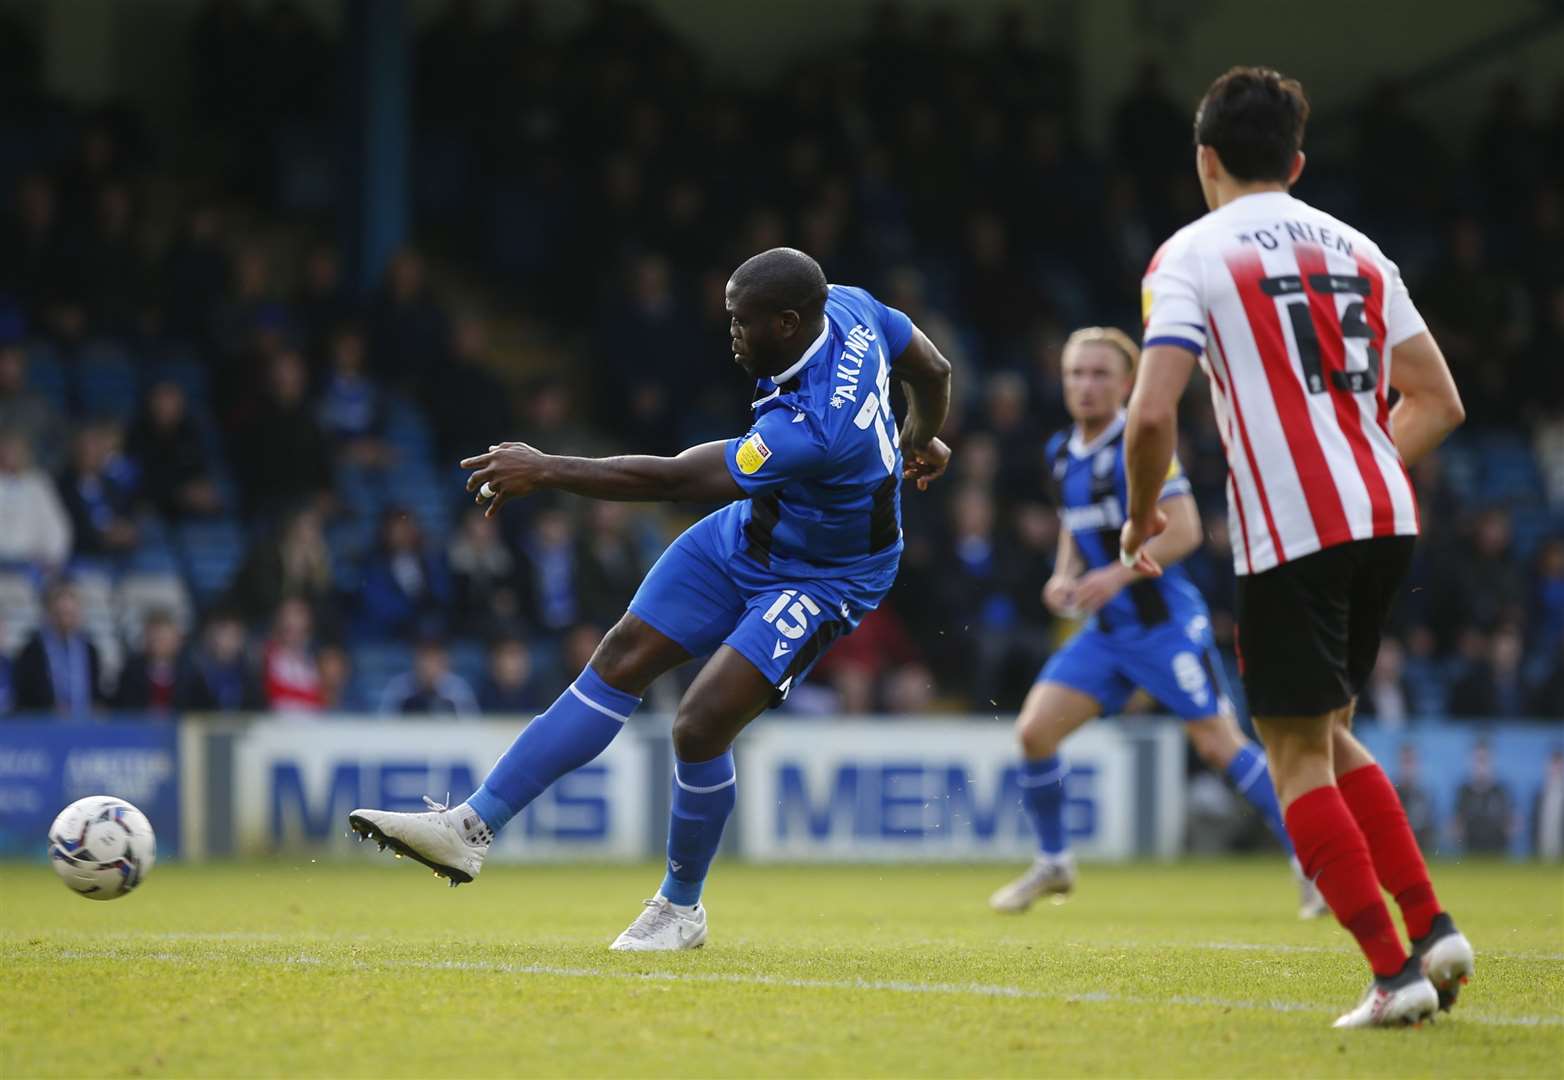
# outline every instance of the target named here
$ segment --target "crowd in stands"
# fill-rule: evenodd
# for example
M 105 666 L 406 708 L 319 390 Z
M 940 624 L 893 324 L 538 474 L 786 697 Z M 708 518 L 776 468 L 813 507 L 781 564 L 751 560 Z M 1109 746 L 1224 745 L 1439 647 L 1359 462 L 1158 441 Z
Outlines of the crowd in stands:
M 332 185 L 315 185 L 335 43 L 297 4 L 211 2 L 190 23 L 192 121 L 202 149 L 171 155 L 127 108 L 82 113 L 18 89 L 0 120 L 0 404 L 0 712 L 247 710 L 516 714 L 543 707 L 581 667 L 668 538 L 701 507 L 650 508 L 536 497 L 487 520 L 466 498 L 456 460 L 508 437 L 555 452 L 665 451 L 742 432 L 750 390 L 728 360 L 721 284 L 744 256 L 786 242 L 811 252 L 834 280 L 864 284 L 911 315 L 956 365 L 953 472 L 930 492 L 905 494 L 906 556 L 891 598 L 833 650 L 788 707 L 805 711 L 1013 711 L 1041 662 L 1069 630 L 1040 605 L 1060 529 L 1044 487 L 1043 442 L 1066 421 L 1059 386 L 1059 346 L 1079 324 L 1138 325 L 1139 278 L 1158 241 L 1203 210 L 1189 165 L 1189 112 L 1148 61 L 1102 140 L 1081 137 L 1072 64 L 1014 9 L 983 27 L 960 10 L 878 5 L 869 36 L 808 55 L 763 87 L 729 85 L 645 7 L 607 1 L 569 35 L 552 35 L 522 2 L 496 24 L 457 0 L 421 29 L 415 48 L 413 183 L 419 244 L 396 255 L 368 294 L 352 287 L 330 230 Z M 1506 82 L 1473 131 L 1435 131 L 1391 83 L 1322 134 L 1298 193 L 1365 228 L 1398 262 L 1456 374 L 1471 416 L 1467 428 L 1416 471 L 1425 541 L 1361 711 L 1392 727 L 1437 717 L 1564 716 L 1564 90 L 1542 109 Z M 1188 397 L 1181 456 L 1206 517 L 1206 544 L 1189 561 L 1230 654 L 1234 592 L 1221 442 L 1200 385 Z M 524 326 L 537 348 L 502 355 L 489 311 Z

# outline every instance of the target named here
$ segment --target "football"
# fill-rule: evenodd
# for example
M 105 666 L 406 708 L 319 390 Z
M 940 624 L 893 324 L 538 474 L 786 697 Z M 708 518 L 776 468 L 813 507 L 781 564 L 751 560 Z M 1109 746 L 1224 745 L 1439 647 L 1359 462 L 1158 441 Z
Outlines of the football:
M 79 799 L 63 809 L 54 821 L 48 833 L 50 858 L 54 869 L 69 889 L 92 900 L 116 899 L 137 887 L 155 863 L 156 845 L 153 829 L 145 815 L 129 802 L 112 796 L 96 795 Z

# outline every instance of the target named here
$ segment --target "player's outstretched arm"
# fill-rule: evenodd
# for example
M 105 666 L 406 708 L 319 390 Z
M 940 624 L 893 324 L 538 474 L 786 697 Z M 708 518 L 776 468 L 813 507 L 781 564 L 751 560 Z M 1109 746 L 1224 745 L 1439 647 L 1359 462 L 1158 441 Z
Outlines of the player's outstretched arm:
M 1143 550 L 1144 542 L 1164 530 L 1167 519 L 1157 505 L 1177 444 L 1177 406 L 1199 357 L 1187 349 L 1172 345 L 1152 345 L 1141 354 L 1134 391 L 1129 404 L 1125 435 L 1125 462 L 1128 491 L 1128 518 L 1121 537 L 1121 556 L 1143 574 L 1160 574 L 1160 568 Z
M 1424 331 L 1394 346 L 1390 360 L 1390 383 L 1402 396 L 1390 416 L 1393 441 L 1406 465 L 1412 466 L 1441 443 L 1465 418 L 1464 407 L 1444 357 L 1432 335 Z
M 948 465 L 951 452 L 938 437 L 949 411 L 951 387 L 951 365 L 922 331 L 913 326 L 911 337 L 902 351 L 892 362 L 891 373 L 906 386 L 908 404 L 907 415 L 899 438 L 904 460 L 904 478 L 915 479 L 919 490 L 926 490 L 929 482 L 941 476 Z
M 746 497 L 728 471 L 724 456 L 725 441 L 716 441 L 692 447 L 673 457 L 627 455 L 604 458 L 565 457 L 545 454 L 521 442 L 501 443 L 483 454 L 463 460 L 460 467 L 473 470 L 467 481 L 467 490 L 476 494 L 481 504 L 485 483 L 493 494 L 485 513 L 491 517 L 507 500 L 542 490 L 557 490 L 604 500 L 625 501 L 728 502 Z

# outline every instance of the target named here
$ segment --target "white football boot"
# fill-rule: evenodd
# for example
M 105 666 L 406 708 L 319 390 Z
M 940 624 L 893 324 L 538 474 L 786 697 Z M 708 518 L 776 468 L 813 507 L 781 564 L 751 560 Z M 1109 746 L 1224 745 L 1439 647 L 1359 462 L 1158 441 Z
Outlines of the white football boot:
M 1355 1008 L 1339 1017 L 1333 1024 L 1333 1028 L 1358 1028 L 1420 1025 L 1424 1020 L 1433 1021 L 1439 1006 L 1438 994 L 1432 982 L 1422 974 L 1420 959 L 1414 954 L 1397 975 L 1374 979 L 1364 997 Z
M 1311 920 L 1330 914 L 1329 906 L 1315 883 L 1305 874 L 1299 860 L 1294 856 L 1291 863 L 1299 890 L 1299 903 L 1298 916 L 1300 920 Z
M 673 951 L 693 949 L 703 946 L 707 939 L 707 918 L 705 906 L 697 904 L 693 907 L 676 905 L 660 894 L 643 902 L 643 911 L 632 923 L 609 947 L 614 951 Z
M 360 840 L 374 839 L 382 850 L 390 846 L 399 858 L 405 855 L 431 868 L 436 875 L 447 879 L 452 887 L 472 881 L 478 874 L 494 837 L 493 833 L 466 803 L 450 808 L 425 796 L 424 801 L 431 808 L 428 812 L 406 813 L 357 808 L 349 814 L 349 824 Z
M 1413 943 L 1413 956 L 1420 961 L 1422 972 L 1438 991 L 1439 1010 L 1448 1012 L 1455 1004 L 1461 987 L 1469 982 L 1475 970 L 1474 953 L 1470 942 L 1456 928 L 1448 913 L 1441 913 L 1434 920 L 1428 934 Z
M 1024 912 L 1039 898 L 1049 896 L 1055 898 L 1055 902 L 1062 902 L 1073 890 L 1076 878 L 1076 866 L 1073 854 L 1068 852 L 1058 856 L 1039 855 L 1023 875 L 994 892 L 989 901 L 991 909 L 1008 914 Z

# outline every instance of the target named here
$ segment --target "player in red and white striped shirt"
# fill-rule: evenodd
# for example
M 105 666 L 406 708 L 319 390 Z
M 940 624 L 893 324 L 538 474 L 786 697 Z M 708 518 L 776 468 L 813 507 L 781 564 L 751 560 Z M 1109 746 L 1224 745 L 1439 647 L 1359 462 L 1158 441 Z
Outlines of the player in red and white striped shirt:
M 1357 938 L 1376 976 L 1368 994 L 1336 1026 L 1413 1023 L 1449 1006 L 1472 970 L 1472 949 L 1435 898 L 1424 861 L 1389 780 L 1350 730 L 1355 701 L 1373 665 L 1389 606 L 1410 562 L 1419 517 L 1407 467 L 1438 445 L 1463 419 L 1461 402 L 1442 355 L 1414 306 L 1394 264 L 1361 232 L 1287 194 L 1304 166 L 1301 144 L 1309 108 L 1300 85 L 1268 69 L 1235 68 L 1212 83 L 1195 117 L 1197 171 L 1211 213 L 1176 233 L 1156 254 L 1144 280 L 1145 346 L 1125 431 L 1130 506 L 1120 551 L 1146 573 L 1159 572 L 1141 546 L 1165 525 L 1156 500 L 1174 450 L 1177 403 L 1199 359 L 1206 370 L 1229 465 L 1229 512 L 1237 572 L 1240 663 L 1250 704 L 1298 855 L 1342 924 Z M 1381 884 L 1396 897 L 1414 947 L 1409 958 L 1380 894 Z

